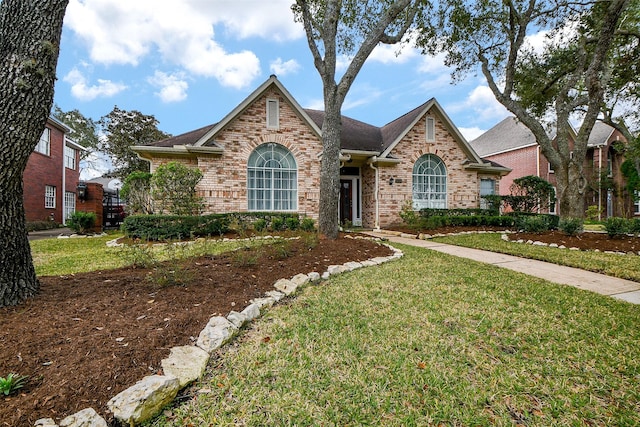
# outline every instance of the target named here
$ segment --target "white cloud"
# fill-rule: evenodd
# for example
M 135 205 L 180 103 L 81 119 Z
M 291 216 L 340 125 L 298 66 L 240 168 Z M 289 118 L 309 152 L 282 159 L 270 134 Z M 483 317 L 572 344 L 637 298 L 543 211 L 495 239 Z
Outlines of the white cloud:
M 111 97 L 126 89 L 126 85 L 119 83 L 115 83 L 109 80 L 100 79 L 96 80 L 98 84 L 89 86 L 86 78 L 77 68 L 74 68 L 62 79 L 71 85 L 71 93 L 76 98 L 83 101 L 90 101 L 100 97 Z
M 420 52 L 406 44 L 397 44 L 393 45 L 385 44 L 379 44 L 372 52 L 367 60 L 380 62 L 384 64 L 403 64 L 414 58 L 420 56 Z
M 155 71 L 154 75 L 147 79 L 150 84 L 159 88 L 159 91 L 155 93 L 164 103 L 178 102 L 187 99 L 188 82 L 184 80 L 184 73 L 179 73 L 171 75 L 160 71 Z
M 478 127 L 459 127 L 458 130 L 460 131 L 467 141 L 471 141 L 475 139 L 487 131 L 482 129 Z
M 289 60 L 284 62 L 281 58 L 277 58 L 277 59 L 271 62 L 270 67 L 271 72 L 275 74 L 280 77 L 280 76 L 284 76 L 289 74 L 296 73 L 301 67 L 299 63 L 294 59 Z
M 179 66 L 196 75 L 216 78 L 222 85 L 237 88 L 247 87 L 260 73 L 260 62 L 253 52 L 245 51 L 230 53 L 215 39 L 214 25 L 218 24 L 229 30 L 229 34 L 239 37 L 259 36 L 280 39 L 299 37 L 299 24 L 294 24 L 290 10 L 286 19 L 281 17 L 289 3 L 282 0 L 275 2 L 252 2 L 251 7 L 247 7 L 246 2 L 179 0 L 168 2 L 158 2 L 154 0 L 71 0 L 67 9 L 65 24 L 81 39 L 86 43 L 92 60 L 104 64 L 127 64 L 135 66 L 146 56 L 153 51 L 159 52 L 163 61 Z
M 484 85 L 479 85 L 472 90 L 464 101 L 450 105 L 446 108 L 449 113 L 466 111 L 473 115 L 475 122 L 497 122 L 510 114 L 506 108 L 496 100 L 494 94 L 488 86 Z

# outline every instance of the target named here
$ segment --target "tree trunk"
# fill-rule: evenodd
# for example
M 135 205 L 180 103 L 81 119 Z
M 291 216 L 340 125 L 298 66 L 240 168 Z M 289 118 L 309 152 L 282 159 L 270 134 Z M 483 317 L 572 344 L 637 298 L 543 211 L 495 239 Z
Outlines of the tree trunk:
M 55 77 L 63 19 L 68 0 L 43 0 L 39 1 L 3 0 L 0 4 L 0 94 L 0 183 L 0 257 L 2 264 L 0 271 L 0 306 L 15 305 L 37 292 L 38 286 L 27 237 L 23 201 L 23 175 L 28 159 L 40 138 L 52 106 Z
M 562 167 L 556 170 L 557 196 L 559 215 L 564 218 L 570 217 L 573 218 L 583 218 L 585 211 L 585 201 L 587 182 L 583 173 L 582 166 L 571 162 L 568 168 Z
M 339 229 L 338 208 L 340 185 L 339 175 L 340 163 L 341 130 L 342 128 L 340 106 L 330 100 L 329 102 L 325 101 L 325 115 L 323 123 L 322 132 L 323 152 L 321 162 L 320 193 L 319 216 L 319 231 L 327 237 L 333 239 L 337 238 Z

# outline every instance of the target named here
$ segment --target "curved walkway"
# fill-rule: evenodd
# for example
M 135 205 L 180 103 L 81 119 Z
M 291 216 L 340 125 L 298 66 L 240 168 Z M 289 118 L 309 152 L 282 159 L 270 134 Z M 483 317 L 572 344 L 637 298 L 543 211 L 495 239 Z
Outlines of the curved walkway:
M 446 244 L 429 240 L 424 240 L 393 235 L 385 232 L 368 232 L 369 235 L 387 239 L 391 242 L 399 243 L 433 250 L 455 256 L 474 260 L 519 272 L 560 284 L 573 286 L 577 288 L 590 291 L 609 296 L 635 304 L 640 304 L 640 283 L 574 268 L 536 260 L 522 258 L 510 255 Z

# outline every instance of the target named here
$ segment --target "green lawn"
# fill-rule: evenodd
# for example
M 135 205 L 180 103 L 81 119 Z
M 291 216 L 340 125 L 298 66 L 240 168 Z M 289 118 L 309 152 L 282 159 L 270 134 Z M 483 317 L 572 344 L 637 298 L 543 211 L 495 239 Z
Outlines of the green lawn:
M 621 278 L 640 282 L 640 258 L 636 256 L 624 256 L 591 251 L 573 251 L 566 249 L 550 248 L 542 246 L 536 246 L 503 241 L 499 232 L 487 234 L 472 234 L 434 238 L 434 241 L 497 252 L 579 268 Z
M 275 306 L 249 327 L 235 343 L 227 346 L 213 358 L 206 377 L 182 394 L 179 405 L 166 410 L 151 426 L 224 425 L 326 426 L 361 425 L 410 426 L 563 426 L 606 425 L 627 426 L 640 425 L 640 307 L 614 299 L 547 282 L 503 269 L 413 247 L 402 247 L 406 255 L 400 260 L 338 276 L 318 286 L 306 287 L 295 300 Z

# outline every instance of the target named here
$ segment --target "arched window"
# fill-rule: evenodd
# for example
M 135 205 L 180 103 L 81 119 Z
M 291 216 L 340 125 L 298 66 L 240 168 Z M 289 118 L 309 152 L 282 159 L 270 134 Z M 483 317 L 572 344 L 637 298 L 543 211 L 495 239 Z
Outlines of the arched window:
M 251 153 L 248 162 L 247 184 L 248 196 L 248 209 L 252 211 L 297 211 L 297 164 L 291 152 L 283 146 L 275 143 L 267 143 L 259 146 Z
M 419 158 L 414 165 L 412 178 L 413 200 L 413 209 L 436 208 L 442 209 L 446 208 L 447 192 L 447 173 L 446 168 L 442 160 L 438 157 L 432 154 L 426 154 Z

